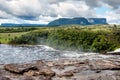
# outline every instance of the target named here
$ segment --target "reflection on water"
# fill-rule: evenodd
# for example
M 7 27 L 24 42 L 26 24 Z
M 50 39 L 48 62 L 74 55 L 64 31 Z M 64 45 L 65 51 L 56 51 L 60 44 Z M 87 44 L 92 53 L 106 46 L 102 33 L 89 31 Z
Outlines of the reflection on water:
M 1 44 L 0 47 L 0 64 L 7 63 L 19 63 L 32 61 L 37 60 L 51 60 L 64 58 L 77 59 L 98 59 L 109 58 L 113 57 L 111 58 L 116 58 L 119 56 L 112 57 L 114 56 L 110 56 L 100 55 L 96 53 L 86 53 L 78 51 L 63 51 L 57 50 L 53 48 L 43 45 L 29 46 L 15 46 L 5 45 Z

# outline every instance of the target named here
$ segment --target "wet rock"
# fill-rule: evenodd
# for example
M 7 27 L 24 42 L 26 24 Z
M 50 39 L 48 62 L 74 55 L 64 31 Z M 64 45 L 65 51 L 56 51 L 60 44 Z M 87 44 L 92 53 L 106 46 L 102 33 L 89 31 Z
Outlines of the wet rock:
M 0 76 L 0 80 L 12 80 L 9 78 Z
M 107 52 L 105 53 L 102 54 L 109 55 L 120 55 L 120 52 Z

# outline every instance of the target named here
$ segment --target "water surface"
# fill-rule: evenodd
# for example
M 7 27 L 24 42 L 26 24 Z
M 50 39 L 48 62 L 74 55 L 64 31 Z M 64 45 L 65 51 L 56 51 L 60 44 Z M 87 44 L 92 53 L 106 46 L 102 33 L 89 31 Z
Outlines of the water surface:
M 0 64 L 11 63 L 19 63 L 28 62 L 36 60 L 49 60 L 64 59 L 99 59 L 114 58 L 119 58 L 120 56 L 115 56 L 101 55 L 97 53 L 87 52 L 89 53 L 78 51 L 65 51 L 57 50 L 48 46 L 42 45 L 36 45 L 32 46 L 34 45 L 24 46 L 16 46 L 8 45 L 0 44 Z

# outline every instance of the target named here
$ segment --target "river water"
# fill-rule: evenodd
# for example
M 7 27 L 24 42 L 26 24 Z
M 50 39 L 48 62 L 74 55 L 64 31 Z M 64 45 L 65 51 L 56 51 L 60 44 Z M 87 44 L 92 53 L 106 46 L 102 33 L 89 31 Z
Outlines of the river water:
M 28 62 L 36 60 L 51 60 L 66 59 L 101 59 L 112 58 L 116 58 L 120 59 L 120 56 L 106 55 L 101 55 L 97 53 L 88 52 L 74 51 L 65 51 L 57 50 L 48 46 L 44 45 L 36 45 L 32 46 L 34 45 L 24 46 L 14 46 L 10 45 L 0 44 L 0 64 L 13 63 L 19 63 Z

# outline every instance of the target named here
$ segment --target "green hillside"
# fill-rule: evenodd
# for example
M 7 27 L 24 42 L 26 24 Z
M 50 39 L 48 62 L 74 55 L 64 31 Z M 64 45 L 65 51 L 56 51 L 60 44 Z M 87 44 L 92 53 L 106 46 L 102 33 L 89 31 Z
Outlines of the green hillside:
M 70 25 L 65 25 L 67 26 L 53 27 L 48 27 L 38 28 L 34 30 L 32 30 L 25 32 L 14 33 L 10 33 L 9 32 L 10 36 L 8 34 L 9 33 L 1 33 L 0 34 L 1 37 L 1 35 L 3 36 L 5 37 L 0 38 L 0 42 L 2 43 L 17 44 L 28 44 L 37 45 L 35 44 L 47 45 L 53 47 L 57 49 L 77 50 L 92 51 L 98 52 L 111 51 L 115 49 L 120 47 L 120 26 L 112 25 L 94 25 L 88 26 Z M 11 34 L 15 35 L 17 36 L 12 37 Z M 6 37 L 9 39 L 5 41 Z M 5 36 L 4 36 L 6 34 L 8 35 L 9 36 Z

